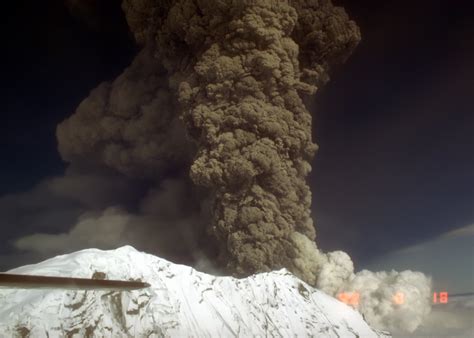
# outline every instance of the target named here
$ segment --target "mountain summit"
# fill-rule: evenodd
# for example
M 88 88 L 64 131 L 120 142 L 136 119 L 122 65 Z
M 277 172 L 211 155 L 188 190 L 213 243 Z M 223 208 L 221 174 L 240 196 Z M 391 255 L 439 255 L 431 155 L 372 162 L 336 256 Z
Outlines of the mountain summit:
M 390 337 L 387 333 L 372 329 L 356 311 L 328 295 L 304 283 L 286 270 L 257 274 L 244 279 L 228 277 L 217 277 L 199 272 L 187 266 L 174 264 L 158 257 L 138 251 L 129 245 L 114 250 L 104 251 L 96 249 L 88 249 L 52 258 L 37 264 L 25 266 L 8 271 L 9 273 L 88 278 L 99 276 L 106 279 L 139 280 L 151 284 L 149 288 L 131 291 L 85 291 L 52 289 L 30 290 L 0 288 L 0 337 L 163 337 L 187 336 L 192 337 L 247 337 L 251 336 L 306 337 Z

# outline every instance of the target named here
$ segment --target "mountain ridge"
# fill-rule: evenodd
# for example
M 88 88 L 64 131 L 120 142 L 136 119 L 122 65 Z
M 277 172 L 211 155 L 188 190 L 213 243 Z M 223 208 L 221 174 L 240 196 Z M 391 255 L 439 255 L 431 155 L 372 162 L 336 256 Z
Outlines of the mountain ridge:
M 51 289 L 41 290 L 0 289 L 0 337 L 96 337 L 146 337 L 179 336 L 208 337 L 215 336 L 232 337 L 263 336 L 380 337 L 389 337 L 388 333 L 372 329 L 355 310 L 298 279 L 285 269 L 255 275 L 242 279 L 214 276 L 199 272 L 188 266 L 175 264 L 161 258 L 138 251 L 129 245 L 113 250 L 88 249 L 55 257 L 36 264 L 24 266 L 8 271 L 10 273 L 89 278 L 95 273 L 104 273 L 108 279 L 137 280 L 150 283 L 150 288 L 125 292 L 113 291 L 76 291 Z

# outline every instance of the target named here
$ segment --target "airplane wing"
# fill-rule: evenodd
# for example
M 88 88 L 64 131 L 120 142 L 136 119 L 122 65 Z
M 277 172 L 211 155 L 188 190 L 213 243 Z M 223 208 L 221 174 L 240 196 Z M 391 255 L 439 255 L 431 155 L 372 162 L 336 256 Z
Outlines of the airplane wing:
M 0 273 L 0 287 L 19 289 L 58 289 L 81 290 L 108 290 L 127 291 L 140 289 L 150 287 L 150 284 L 138 281 L 108 280 L 100 279 L 77 278 L 44 276 Z

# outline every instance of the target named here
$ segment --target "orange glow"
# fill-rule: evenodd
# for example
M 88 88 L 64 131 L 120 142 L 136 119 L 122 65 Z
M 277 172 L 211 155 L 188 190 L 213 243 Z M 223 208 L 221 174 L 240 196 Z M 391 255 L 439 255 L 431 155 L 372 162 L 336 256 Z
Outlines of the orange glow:
M 357 305 L 359 304 L 360 294 L 357 292 L 345 292 L 337 294 L 337 297 L 340 301 L 346 303 L 344 304 L 353 305 Z
M 393 301 L 394 303 L 399 305 L 404 304 L 405 300 L 404 295 L 402 292 L 397 292 L 393 297 Z

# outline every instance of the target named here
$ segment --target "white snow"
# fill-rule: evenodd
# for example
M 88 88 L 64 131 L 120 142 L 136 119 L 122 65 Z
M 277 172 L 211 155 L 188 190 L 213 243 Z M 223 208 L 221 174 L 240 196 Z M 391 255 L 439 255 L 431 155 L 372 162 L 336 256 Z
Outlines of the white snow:
M 217 277 L 199 272 L 187 266 L 174 264 L 158 257 L 138 251 L 129 245 L 114 250 L 106 251 L 90 249 L 55 257 L 39 263 L 10 270 L 9 273 L 90 278 L 95 271 L 105 272 L 108 279 L 134 280 L 138 279 L 151 284 L 150 288 L 132 291 L 93 291 L 0 289 L 0 337 L 30 336 L 35 337 L 82 337 L 87 335 L 97 337 L 174 337 L 178 336 L 197 337 L 354 337 L 389 337 L 388 333 L 371 329 L 359 313 L 343 303 L 324 293 L 309 286 L 285 270 L 259 274 L 243 279 L 228 277 Z

